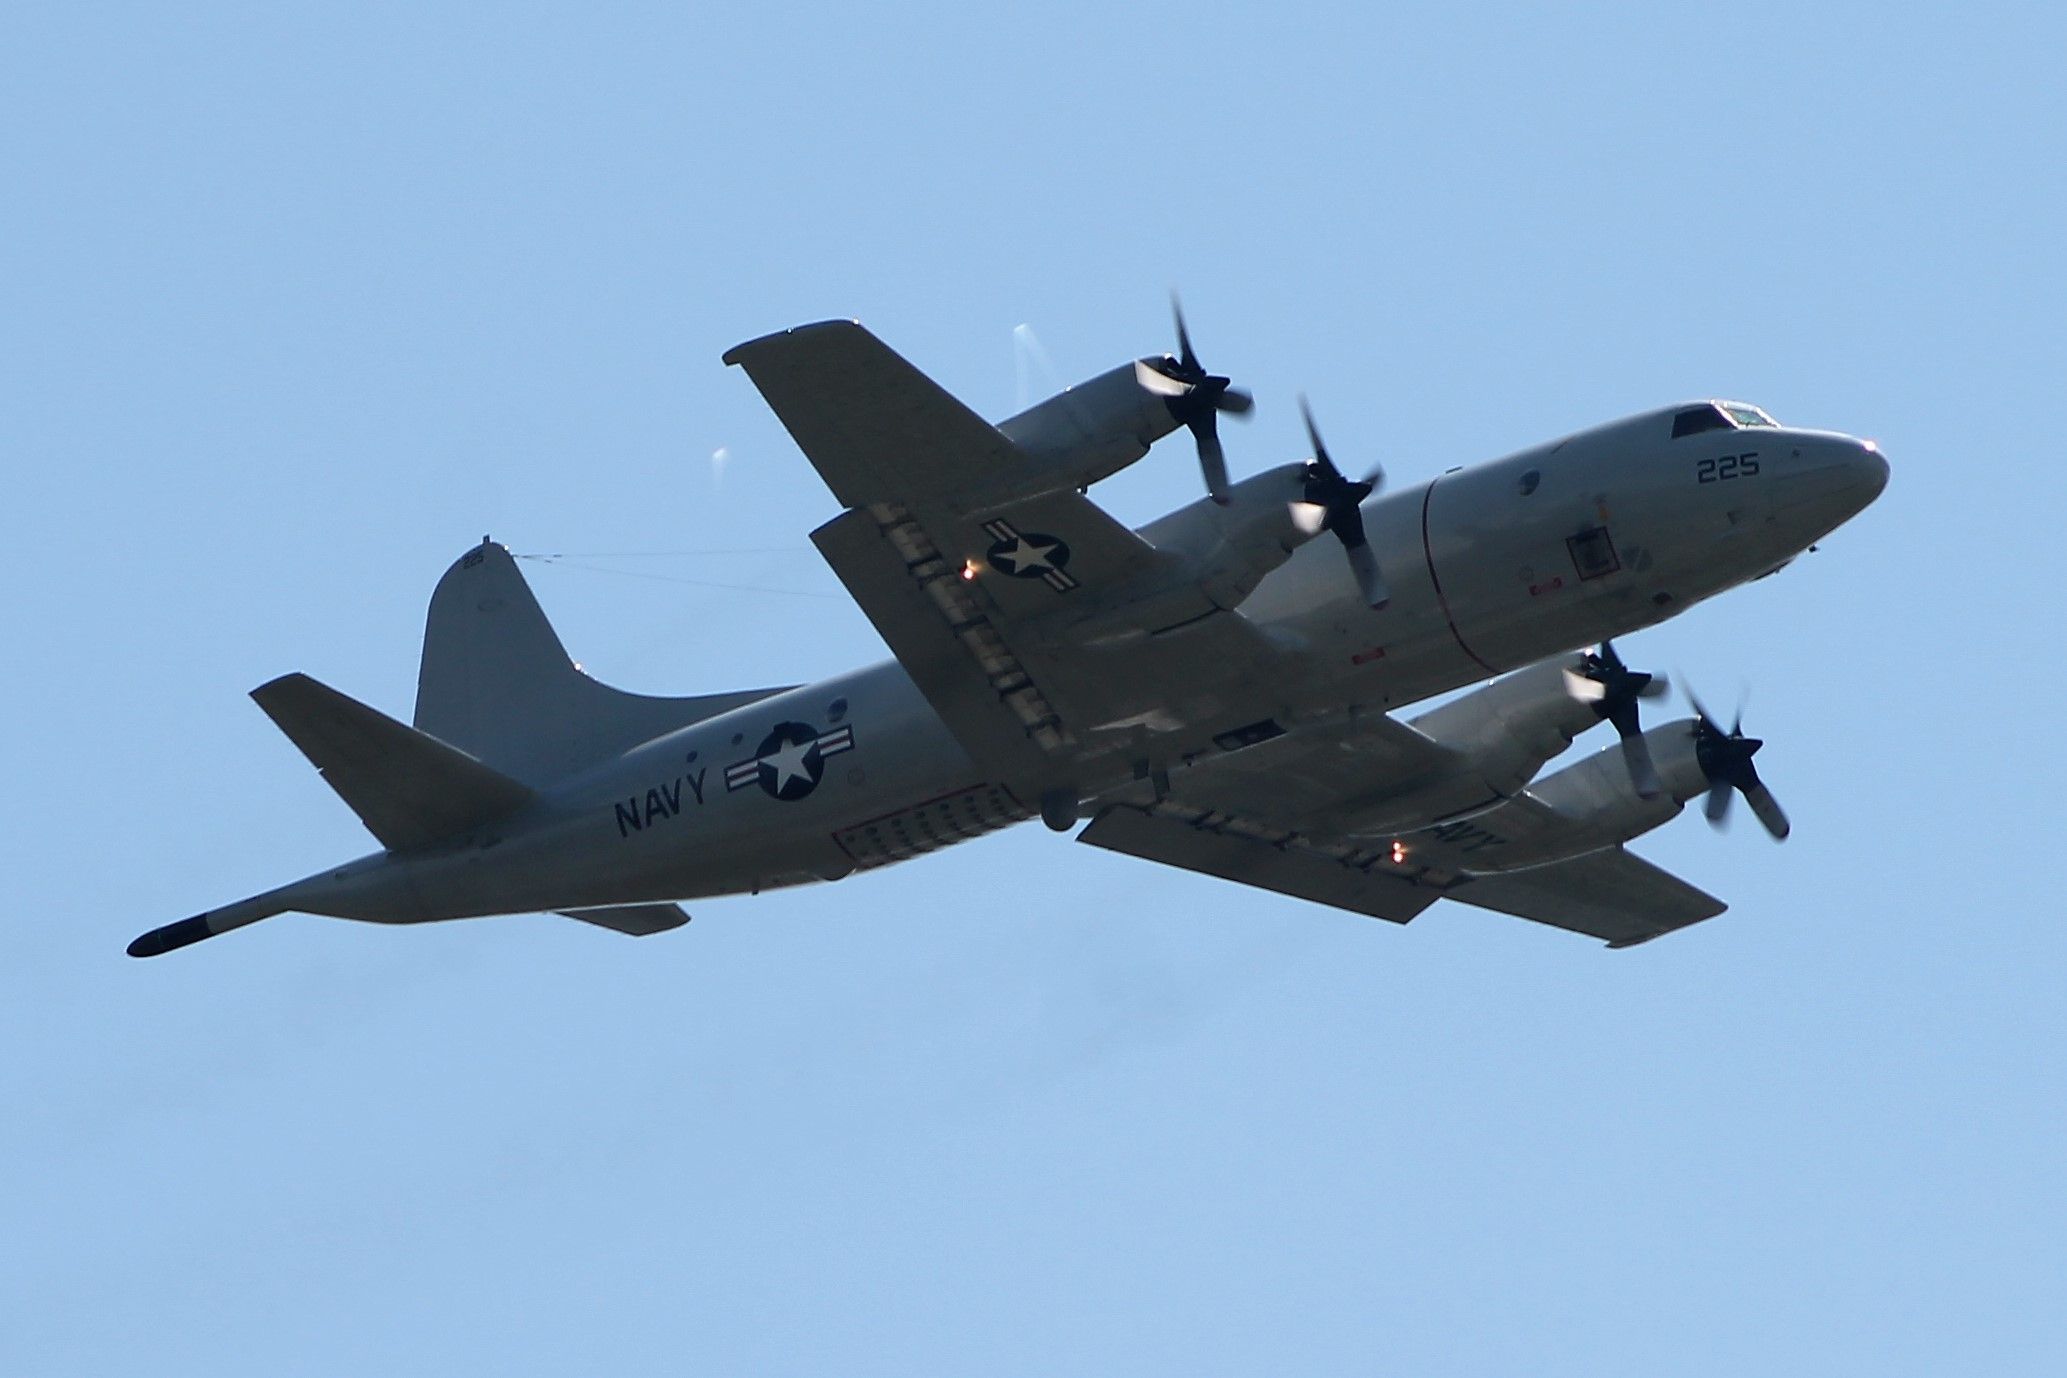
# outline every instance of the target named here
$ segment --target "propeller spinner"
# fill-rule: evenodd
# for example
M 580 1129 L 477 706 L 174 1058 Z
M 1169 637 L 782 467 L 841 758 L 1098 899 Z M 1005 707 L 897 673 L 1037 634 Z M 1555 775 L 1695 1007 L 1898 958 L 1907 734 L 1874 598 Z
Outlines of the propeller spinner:
M 1791 831 L 1790 823 L 1774 796 L 1760 779 L 1751 761 L 1764 742 L 1743 736 L 1740 715 L 1726 735 L 1702 705 L 1689 691 L 1688 695 L 1697 715 L 1695 742 L 1697 760 L 1711 785 L 1704 811 L 1712 826 L 1726 828 L 1735 794 L 1742 793 L 1757 818 L 1774 840 L 1784 840 Z
M 1180 355 L 1136 362 L 1135 377 L 1143 388 L 1162 397 L 1172 417 L 1191 430 L 1196 443 L 1205 484 L 1214 501 L 1224 506 L 1229 502 L 1229 479 L 1224 449 L 1217 434 L 1217 416 L 1221 411 L 1240 416 L 1248 414 L 1255 404 L 1250 394 L 1232 386 L 1230 377 L 1209 373 L 1196 357 L 1178 300 L 1173 293 L 1172 302 Z
M 1331 460 L 1320 437 L 1305 397 L 1301 396 L 1300 405 L 1314 453 L 1303 474 L 1303 501 L 1319 511 L 1317 529 L 1333 532 L 1342 545 L 1364 601 L 1376 611 L 1389 605 L 1390 594 L 1366 534 L 1360 504 L 1384 484 L 1383 468 L 1375 464 L 1363 480 L 1349 480 Z
M 1621 746 L 1631 779 L 1640 797 L 1650 800 L 1662 792 L 1663 786 L 1642 732 L 1638 701 L 1667 693 L 1668 682 L 1660 675 L 1628 669 L 1610 642 L 1604 640 L 1597 651 L 1586 654 L 1579 669 L 1565 671 L 1567 691 L 1573 698 L 1590 704 L 1597 717 L 1612 724 L 1621 739 Z

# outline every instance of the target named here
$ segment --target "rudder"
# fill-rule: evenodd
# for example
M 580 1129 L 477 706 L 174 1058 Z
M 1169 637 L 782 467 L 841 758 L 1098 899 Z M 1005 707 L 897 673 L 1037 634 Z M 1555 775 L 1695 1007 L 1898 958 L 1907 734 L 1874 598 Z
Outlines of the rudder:
M 626 693 L 593 680 L 572 662 L 506 548 L 485 539 L 448 569 L 433 594 L 427 619 L 414 720 L 416 727 L 535 788 L 540 788 L 666 733 L 782 691 L 778 688 L 700 696 L 658 697 Z

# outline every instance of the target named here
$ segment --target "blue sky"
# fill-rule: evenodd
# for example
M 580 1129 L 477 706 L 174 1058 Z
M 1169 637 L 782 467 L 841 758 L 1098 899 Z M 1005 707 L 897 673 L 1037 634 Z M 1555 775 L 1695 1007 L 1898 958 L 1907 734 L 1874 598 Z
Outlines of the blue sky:
M 2063 22 L 2052 6 L 1486 7 L 1440 18 L 1353 6 L 697 8 L 65 6 L 15 12 L 0 47 L 6 537 L 12 914 L 0 977 L 1 1371 L 211 1373 L 1635 1373 L 2055 1371 L 2063 1336 L 2063 939 L 2055 896 L 2062 288 Z M 1254 422 L 1227 431 L 1237 473 L 1301 456 L 1294 394 L 1307 391 L 1345 468 L 1380 458 L 1403 483 L 1661 401 L 1720 393 L 1882 441 L 1895 468 L 1886 497 L 1815 555 L 1622 647 L 1749 714 L 1796 833 L 1785 847 L 1683 818 L 1638 849 L 1734 903 L 1725 918 L 1630 953 L 1449 905 L 1402 929 L 1127 861 L 1026 828 L 843 885 L 702 905 L 688 930 L 642 942 L 539 917 L 394 930 L 291 917 L 156 963 L 121 955 L 134 933 L 361 852 L 364 833 L 243 693 L 297 668 L 405 717 L 430 586 L 485 531 L 522 552 L 643 553 L 526 568 L 577 658 L 625 687 L 682 693 L 813 678 L 882 654 L 805 538 L 835 507 L 723 349 L 797 321 L 855 315 L 989 416 L 1014 409 L 1016 325 L 1032 326 L 1064 382 L 1165 345 L 1174 284 L 1207 360 L 1258 391 Z M 1180 444 L 1099 490 L 1137 522 L 1195 496 L 1196 468 Z

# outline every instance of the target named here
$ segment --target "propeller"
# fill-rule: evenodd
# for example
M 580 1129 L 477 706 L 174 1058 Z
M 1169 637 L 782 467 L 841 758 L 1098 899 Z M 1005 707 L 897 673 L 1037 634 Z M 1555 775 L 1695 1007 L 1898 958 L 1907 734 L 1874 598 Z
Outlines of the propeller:
M 1162 397 L 1172 417 L 1191 430 L 1196 443 L 1206 488 L 1216 504 L 1228 504 L 1229 480 L 1224 449 L 1217 434 L 1217 416 L 1221 411 L 1240 416 L 1250 413 L 1255 402 L 1248 392 L 1233 387 L 1230 378 L 1208 372 L 1195 355 L 1178 298 L 1173 293 L 1172 304 L 1180 355 L 1136 362 L 1135 377 L 1143 388 Z
M 1589 703 L 1597 717 L 1611 723 L 1620 737 L 1623 755 L 1638 796 L 1649 800 L 1662 792 L 1663 787 L 1641 728 L 1638 700 L 1666 694 L 1668 682 L 1660 675 L 1628 669 L 1610 642 L 1604 639 L 1597 651 L 1588 653 L 1577 670 L 1565 670 L 1567 692 L 1576 700 Z
M 1374 610 L 1383 610 L 1389 603 L 1389 592 L 1376 557 L 1368 542 L 1359 504 L 1380 488 L 1384 481 L 1383 468 L 1375 464 L 1364 479 L 1352 481 L 1342 474 L 1326 451 L 1305 398 L 1301 397 L 1300 406 L 1314 454 L 1303 473 L 1303 501 L 1319 511 L 1317 530 L 1331 531 L 1342 544 L 1363 599 Z
M 1726 827 L 1735 793 L 1743 794 L 1756 817 L 1775 840 L 1784 840 L 1792 830 L 1783 810 L 1758 776 L 1751 759 L 1763 745 L 1762 740 L 1744 737 L 1741 726 L 1741 713 L 1726 735 L 1696 697 L 1689 690 L 1688 697 L 1697 715 L 1695 746 L 1697 760 L 1711 785 L 1704 811 L 1710 823 L 1719 829 Z

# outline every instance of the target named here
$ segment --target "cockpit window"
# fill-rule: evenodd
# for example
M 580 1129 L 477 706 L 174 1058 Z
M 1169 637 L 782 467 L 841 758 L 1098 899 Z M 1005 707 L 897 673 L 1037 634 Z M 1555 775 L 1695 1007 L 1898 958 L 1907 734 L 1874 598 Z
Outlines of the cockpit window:
M 1676 414 L 1673 421 L 1672 438 L 1676 439 L 1706 431 L 1722 429 L 1735 429 L 1735 423 L 1718 407 L 1711 403 L 1697 407 L 1685 409 Z
M 1725 412 L 1740 426 L 1749 428 L 1762 427 L 1776 427 L 1778 423 L 1761 409 L 1747 404 L 1726 402 L 1721 405 Z

